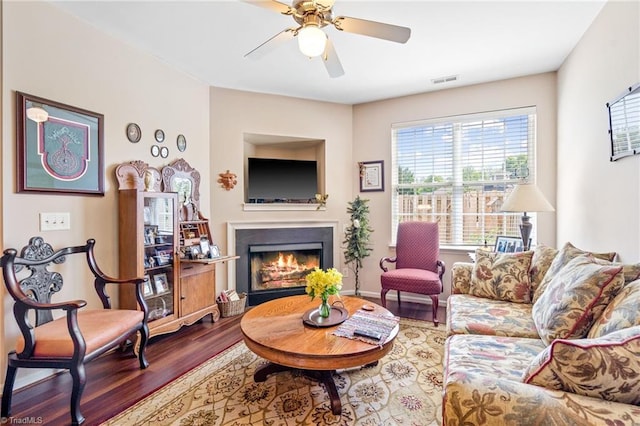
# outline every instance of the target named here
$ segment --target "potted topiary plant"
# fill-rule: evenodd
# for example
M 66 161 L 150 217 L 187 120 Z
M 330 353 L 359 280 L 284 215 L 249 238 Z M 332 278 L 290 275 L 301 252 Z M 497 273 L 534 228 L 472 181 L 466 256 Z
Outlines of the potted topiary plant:
M 369 200 L 362 199 L 358 195 L 353 202 L 349 202 L 349 206 L 347 211 L 350 215 L 350 223 L 345 232 L 345 239 L 343 243 L 345 247 L 344 253 L 346 265 L 354 264 L 352 268 L 355 275 L 355 294 L 360 295 L 359 269 L 363 267 L 362 260 L 370 255 L 372 250 L 369 245 L 370 235 L 373 231 L 369 224 L 369 209 L 367 204 Z

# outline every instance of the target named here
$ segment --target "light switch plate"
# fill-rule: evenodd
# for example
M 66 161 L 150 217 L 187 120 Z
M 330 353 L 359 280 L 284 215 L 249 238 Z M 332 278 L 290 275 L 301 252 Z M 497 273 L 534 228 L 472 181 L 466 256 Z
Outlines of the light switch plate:
M 70 230 L 70 213 L 66 212 L 48 212 L 46 213 L 40 213 L 40 231 L 66 230 Z

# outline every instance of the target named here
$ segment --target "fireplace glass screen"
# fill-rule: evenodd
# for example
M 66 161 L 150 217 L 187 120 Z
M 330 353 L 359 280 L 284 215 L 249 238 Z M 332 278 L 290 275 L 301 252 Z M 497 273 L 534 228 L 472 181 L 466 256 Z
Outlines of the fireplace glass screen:
M 306 286 L 305 276 L 317 267 L 321 267 L 322 243 L 306 243 L 304 244 L 269 245 L 255 245 L 250 247 L 250 269 L 251 279 L 250 292 L 255 292 L 285 288 Z

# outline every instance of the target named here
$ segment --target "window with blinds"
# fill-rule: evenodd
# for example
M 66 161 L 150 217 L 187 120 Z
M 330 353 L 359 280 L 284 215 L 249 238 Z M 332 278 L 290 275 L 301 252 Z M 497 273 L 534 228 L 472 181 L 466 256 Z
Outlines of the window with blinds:
M 636 154 L 640 154 L 640 83 L 635 86 L 631 87 L 621 96 L 607 105 L 609 112 L 609 131 L 611 143 L 611 155 L 610 160 L 615 161 L 624 157 Z
M 497 235 L 520 236 L 519 225 L 522 214 L 501 212 L 502 203 L 515 184 L 525 179 L 529 182 L 534 182 L 534 158 L 536 135 L 536 107 L 514 109 L 406 123 L 393 124 L 392 129 L 392 229 L 394 242 L 398 223 L 411 220 L 439 222 L 441 245 L 493 245 Z M 530 215 L 535 222 L 535 214 Z

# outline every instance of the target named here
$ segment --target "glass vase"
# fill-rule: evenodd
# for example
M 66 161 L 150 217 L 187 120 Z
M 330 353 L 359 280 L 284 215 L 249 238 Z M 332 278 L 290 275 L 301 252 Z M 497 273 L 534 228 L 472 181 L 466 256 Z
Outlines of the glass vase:
M 328 302 L 328 295 L 321 295 L 321 303 L 318 309 L 319 315 L 322 318 L 327 318 L 330 316 L 331 312 L 331 307 Z

